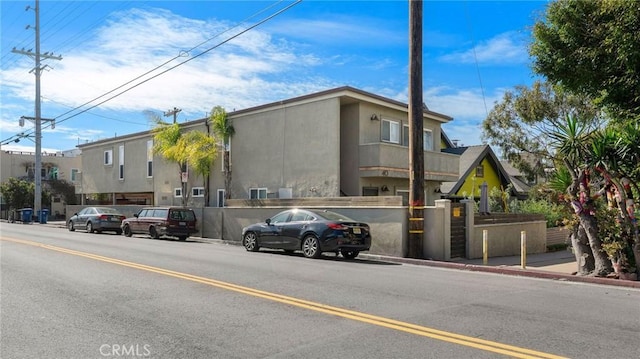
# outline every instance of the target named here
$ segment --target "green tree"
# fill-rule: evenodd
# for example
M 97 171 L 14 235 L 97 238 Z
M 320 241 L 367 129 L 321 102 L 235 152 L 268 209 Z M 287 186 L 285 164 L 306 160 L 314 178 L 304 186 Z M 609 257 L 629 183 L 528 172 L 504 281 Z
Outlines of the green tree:
M 64 202 L 68 205 L 73 205 L 77 204 L 77 197 L 75 191 L 75 186 L 71 182 L 64 180 L 53 179 L 48 181 L 47 182 L 47 186 L 53 194 L 60 194 L 63 198 Z
M 589 150 L 589 145 L 593 132 L 579 118 L 567 115 L 565 123 L 561 124 L 550 135 L 553 139 L 559 161 L 563 163 L 571 179 L 566 190 L 568 199 L 578 220 L 572 232 L 572 243 L 579 265 L 583 258 L 593 259 L 595 267 L 594 271 L 596 275 L 603 276 L 611 272 L 611 264 L 602 248 L 602 242 L 598 235 L 598 225 L 595 213 L 595 208 L 591 192 L 590 173 L 587 161 Z
M 34 191 L 35 187 L 34 183 L 22 180 L 12 177 L 10 177 L 7 181 L 0 184 L 0 192 L 1 192 L 5 202 L 8 205 L 9 209 L 16 209 L 32 207 L 34 202 Z
M 225 109 L 219 105 L 213 108 L 210 117 L 210 119 L 215 135 L 222 139 L 223 157 L 223 165 L 225 177 L 225 200 L 231 198 L 231 182 L 232 178 L 230 156 L 230 139 L 234 136 L 235 132 L 232 121 L 228 116 Z
M 550 150 L 550 139 L 548 135 L 568 114 L 575 114 L 581 118 L 596 120 L 598 111 L 589 98 L 582 96 L 573 95 L 547 82 L 537 81 L 531 87 L 523 86 L 516 86 L 514 90 L 505 92 L 501 101 L 496 103 L 482 124 L 482 138 L 490 144 L 499 148 L 503 156 L 515 167 L 525 174 L 528 180 L 533 181 L 547 176 L 545 169 L 552 166 L 551 160 L 554 154 Z
M 196 174 L 203 176 L 206 192 L 209 188 L 206 178 L 210 171 L 211 165 L 215 159 L 217 153 L 215 150 L 215 139 L 207 134 L 200 131 L 191 131 L 183 133 L 181 126 L 177 123 L 167 123 L 161 120 L 159 116 L 149 113 L 149 115 L 155 123 L 154 129 L 152 130 L 154 143 L 153 149 L 154 153 L 159 155 L 165 159 L 178 165 L 179 171 L 178 173 L 182 191 L 182 205 L 187 206 L 190 195 L 187 182 L 183 181 L 182 176 L 187 170 L 187 166 L 190 166 Z M 208 199 L 208 194 L 204 196 Z
M 573 92 L 584 94 L 597 100 L 619 119 L 637 118 L 640 113 L 640 21 L 640 11 L 637 1 L 621 1 L 613 0 L 595 1 L 573 0 L 559 0 L 549 4 L 543 19 L 535 24 L 533 30 L 533 41 L 528 50 L 534 59 L 533 67 L 534 71 L 545 76 L 548 80 Z

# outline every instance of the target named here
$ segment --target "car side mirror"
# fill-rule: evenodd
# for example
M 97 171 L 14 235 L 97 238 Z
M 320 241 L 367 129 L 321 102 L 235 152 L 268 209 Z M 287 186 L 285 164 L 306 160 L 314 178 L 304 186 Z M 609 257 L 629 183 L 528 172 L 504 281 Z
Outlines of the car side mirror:
M 265 220 L 266 224 L 269 225 L 271 224 L 271 222 L 270 218 L 269 218 Z
M 137 213 L 133 215 L 135 216 L 134 217 L 138 218 L 139 216 L 139 214 Z

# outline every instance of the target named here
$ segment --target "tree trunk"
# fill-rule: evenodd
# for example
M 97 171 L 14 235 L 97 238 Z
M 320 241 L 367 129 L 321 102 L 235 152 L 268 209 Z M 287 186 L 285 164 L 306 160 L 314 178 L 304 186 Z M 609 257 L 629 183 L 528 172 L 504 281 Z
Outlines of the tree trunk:
M 224 151 L 224 158 L 225 180 L 225 199 L 230 199 L 231 197 L 230 187 L 231 183 L 231 177 L 230 160 L 229 151 Z
M 589 242 L 589 245 L 593 254 L 595 265 L 593 274 L 597 276 L 605 276 L 612 272 L 612 267 L 611 262 L 602 248 L 601 243 L 598 237 L 597 223 L 595 217 L 594 217 L 583 212 L 579 214 L 580 224 L 584 229 Z
M 587 237 L 586 232 L 582 226 L 578 225 L 576 229 L 573 230 L 570 237 L 574 254 L 575 255 L 578 269 L 577 274 L 583 276 L 590 275 L 595 270 L 595 260 Z
M 640 277 L 640 242 L 635 242 L 632 247 L 632 249 L 634 256 L 636 264 L 636 272 Z

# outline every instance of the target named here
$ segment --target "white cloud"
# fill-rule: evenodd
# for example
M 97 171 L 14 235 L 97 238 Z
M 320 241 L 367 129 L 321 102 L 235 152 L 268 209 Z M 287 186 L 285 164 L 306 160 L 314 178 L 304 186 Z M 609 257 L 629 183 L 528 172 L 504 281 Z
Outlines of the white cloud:
M 486 41 L 482 42 L 473 48 L 463 51 L 457 52 L 440 57 L 440 61 L 454 63 L 458 63 L 469 64 L 477 62 L 480 64 L 523 64 L 529 61 L 525 40 L 521 34 L 517 32 L 506 32 L 498 35 Z

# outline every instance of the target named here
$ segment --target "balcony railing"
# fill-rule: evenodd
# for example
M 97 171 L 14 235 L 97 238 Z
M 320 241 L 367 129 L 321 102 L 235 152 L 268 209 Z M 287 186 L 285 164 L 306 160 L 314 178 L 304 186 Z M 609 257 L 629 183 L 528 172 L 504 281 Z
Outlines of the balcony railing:
M 359 163 L 360 175 L 363 177 L 382 177 L 409 178 L 409 148 L 404 146 L 384 143 L 372 143 L 370 144 L 364 144 L 359 146 Z M 425 180 L 438 181 L 457 181 L 459 177 L 459 156 L 452 154 L 433 151 L 424 151 L 424 158 Z

